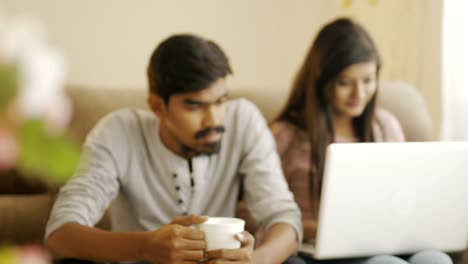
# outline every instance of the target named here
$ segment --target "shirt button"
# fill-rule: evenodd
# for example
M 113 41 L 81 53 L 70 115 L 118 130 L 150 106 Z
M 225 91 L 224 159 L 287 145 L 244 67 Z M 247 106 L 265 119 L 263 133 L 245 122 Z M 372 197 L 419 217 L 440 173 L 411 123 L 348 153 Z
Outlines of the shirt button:
M 182 204 L 184 202 L 182 201 L 184 200 L 180 199 L 178 200 L 179 204 Z
M 173 177 L 176 178 L 177 176 L 177 174 L 173 174 Z
M 177 192 L 178 191 L 180 190 L 180 186 L 176 186 L 175 188 Z

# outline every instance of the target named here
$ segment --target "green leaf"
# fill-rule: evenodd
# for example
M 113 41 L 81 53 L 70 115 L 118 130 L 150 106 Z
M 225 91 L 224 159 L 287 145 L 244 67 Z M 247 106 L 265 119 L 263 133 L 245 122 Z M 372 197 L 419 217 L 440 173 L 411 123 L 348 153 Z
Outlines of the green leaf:
M 18 85 L 17 75 L 16 68 L 11 66 L 5 65 L 0 64 L 0 113 L 3 112 L 8 105 L 11 100 L 16 96 Z
M 5 248 L 0 249 L 0 264 L 13 264 L 17 263 L 17 258 L 16 251 L 13 249 L 15 248 L 7 247 Z
M 25 175 L 38 176 L 43 177 L 55 184 L 63 184 L 74 172 L 79 162 L 80 150 L 79 145 L 66 136 L 62 135 L 52 135 L 48 133 L 43 120 L 30 120 L 19 126 L 19 139 L 20 149 L 19 168 Z

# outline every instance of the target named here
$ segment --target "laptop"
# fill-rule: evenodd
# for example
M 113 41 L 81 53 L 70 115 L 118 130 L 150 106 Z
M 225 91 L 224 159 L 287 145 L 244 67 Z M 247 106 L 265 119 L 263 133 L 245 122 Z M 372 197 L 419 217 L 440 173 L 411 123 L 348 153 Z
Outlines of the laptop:
M 331 144 L 327 149 L 316 239 L 315 244 L 304 243 L 300 249 L 300 253 L 318 259 L 332 259 L 368 256 L 383 254 L 407 254 L 427 249 L 435 249 L 447 252 L 466 250 L 468 240 L 468 142 L 417 142 L 413 143 L 345 143 Z

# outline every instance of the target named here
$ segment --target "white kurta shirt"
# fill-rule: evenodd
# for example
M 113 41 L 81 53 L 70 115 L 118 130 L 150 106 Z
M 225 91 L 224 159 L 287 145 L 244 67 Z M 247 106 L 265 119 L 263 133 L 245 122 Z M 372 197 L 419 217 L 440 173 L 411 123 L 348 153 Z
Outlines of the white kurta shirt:
M 101 120 L 88 136 L 84 145 L 81 164 L 75 174 L 61 190 L 52 210 L 46 231 L 46 237 L 66 222 L 73 222 L 88 226 L 94 226 L 100 219 L 105 211 L 112 203 L 111 216 L 113 231 L 140 231 L 153 230 L 184 214 L 195 214 L 211 216 L 234 216 L 240 185 L 243 184 L 248 206 L 257 222 L 265 228 L 280 222 L 289 224 L 297 231 L 299 242 L 302 238 L 302 231 L 300 211 L 284 178 L 273 138 L 263 117 L 257 108 L 250 102 L 244 99 L 228 101 L 225 124 L 226 130 L 223 136 L 219 153 L 211 155 L 198 156 L 192 159 L 192 170 L 190 170 L 188 160 L 175 154 L 164 145 L 160 138 L 158 118 L 151 112 L 142 110 L 126 109 L 111 113 Z

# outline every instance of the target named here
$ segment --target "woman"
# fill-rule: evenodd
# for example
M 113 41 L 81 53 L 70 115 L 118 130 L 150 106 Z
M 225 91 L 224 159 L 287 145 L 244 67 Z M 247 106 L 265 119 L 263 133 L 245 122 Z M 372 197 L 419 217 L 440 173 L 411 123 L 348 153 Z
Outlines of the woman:
M 326 149 L 329 144 L 335 142 L 395 142 L 404 141 L 404 134 L 398 121 L 391 113 L 376 107 L 376 99 L 378 91 L 378 75 L 381 64 L 380 56 L 370 36 L 360 25 L 348 19 L 337 19 L 324 27 L 316 37 L 294 82 L 291 93 L 285 107 L 271 127 L 276 140 L 285 176 L 303 214 L 304 240 L 313 240 L 315 237 Z M 391 256 L 379 256 L 368 259 L 340 260 L 340 263 L 453 263 L 448 255 L 437 251 L 425 251 L 404 259 Z M 309 263 L 321 263 L 310 259 L 304 259 Z

